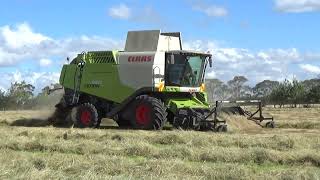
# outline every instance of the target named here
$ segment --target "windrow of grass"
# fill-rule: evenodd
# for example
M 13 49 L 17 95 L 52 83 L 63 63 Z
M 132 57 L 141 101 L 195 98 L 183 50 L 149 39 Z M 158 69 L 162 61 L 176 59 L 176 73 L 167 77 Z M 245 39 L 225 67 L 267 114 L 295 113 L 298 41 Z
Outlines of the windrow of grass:
M 18 113 L 9 113 L 8 117 L 4 116 L 0 117 L 0 179 L 115 179 L 219 179 L 320 179 L 320 132 L 317 127 L 306 128 L 302 129 L 301 125 L 294 127 L 294 124 L 300 122 L 297 111 L 284 110 L 295 115 L 295 119 L 285 119 L 285 115 L 276 109 L 270 113 L 275 113 L 276 122 L 279 128 L 275 129 L 268 129 L 260 128 L 255 130 L 249 126 L 240 131 L 232 131 L 228 133 L 222 133 L 187 131 L 143 131 L 108 129 L 74 129 L 46 127 L 16 127 L 21 126 L 27 126 L 24 116 Z M 305 120 L 300 123 L 318 123 L 317 118 L 306 116 Z M 9 126 L 13 122 L 18 122 L 17 119 L 21 120 L 17 126 Z M 318 115 L 318 111 L 310 110 L 312 116 Z M 28 116 L 32 116 L 32 112 L 27 112 Z M 289 124 L 282 127 L 285 122 Z M 234 124 L 234 128 L 240 125 Z M 288 129 L 289 125 L 293 126 Z
M 269 130 L 262 134 L 227 133 L 200 132 L 192 131 L 161 131 L 157 132 L 149 131 L 120 130 L 77 129 L 36 128 L 6 127 L 0 127 L 0 135 L 3 140 L 0 144 L 10 143 L 14 145 L 15 141 L 18 145 L 23 143 L 38 142 L 46 143 L 51 145 L 58 144 L 65 145 L 77 143 L 92 143 L 98 146 L 106 146 L 115 147 L 130 144 L 143 143 L 151 145 L 155 147 L 177 146 L 181 145 L 193 149 L 198 149 L 219 147 L 232 148 L 261 148 L 280 151 L 298 150 L 305 149 L 309 149 L 320 150 L 320 135 L 315 132 L 309 133 L 303 131 L 303 136 L 299 131 L 295 132 L 287 132 L 283 133 L 279 130 Z
M 277 127 L 280 128 L 302 129 L 320 129 L 320 108 L 265 108 L 265 113 L 273 116 L 276 122 Z
M 58 178 L 63 179 L 67 178 L 72 179 L 104 179 L 108 178 L 121 179 L 139 179 L 143 178 L 148 179 L 200 179 L 262 179 L 290 179 L 294 178 L 309 179 L 314 179 L 319 178 L 320 173 L 318 169 L 314 167 L 305 167 L 299 166 L 295 167 L 281 166 L 269 166 L 265 165 L 257 166 L 253 164 L 251 165 L 223 163 L 204 163 L 184 161 L 177 159 L 152 159 L 141 157 L 106 156 L 97 154 L 93 155 L 68 155 L 57 153 L 38 153 L 22 152 L 18 154 L 10 150 L 0 150 L 0 153 L 6 154 L 6 157 L 0 157 L 1 164 L 0 165 L 0 178 L 12 178 L 12 177 L 24 179 L 41 179 Z M 13 162 L 8 159 L 15 159 Z
M 0 157 L 0 178 L 5 179 L 10 179 L 14 178 L 19 179 L 48 179 L 52 178 L 59 179 L 107 179 L 111 178 L 116 179 L 189 179 L 278 179 L 316 179 L 320 177 L 320 172 L 318 168 L 310 166 L 309 167 L 299 166 L 276 166 L 248 164 L 230 163 L 205 163 L 185 161 L 178 159 L 157 159 L 140 157 L 107 156 L 99 154 L 90 154 L 86 155 L 40 152 L 27 152 L 23 151 L 18 153 L 11 150 L 0 150 L 0 154 L 7 154 Z

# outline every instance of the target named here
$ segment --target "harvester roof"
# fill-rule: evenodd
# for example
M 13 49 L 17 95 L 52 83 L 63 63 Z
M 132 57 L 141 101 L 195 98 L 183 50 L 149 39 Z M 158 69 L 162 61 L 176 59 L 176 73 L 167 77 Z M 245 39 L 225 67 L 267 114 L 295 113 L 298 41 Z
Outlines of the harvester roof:
M 209 51 L 208 53 L 207 53 L 199 51 L 185 50 L 171 50 L 173 51 L 168 51 L 166 52 L 174 54 L 189 55 L 199 55 L 208 56 L 212 56 Z
M 144 31 L 129 31 L 127 35 L 127 38 L 125 47 L 125 51 L 128 52 L 136 52 L 155 51 L 163 51 L 178 50 L 182 50 L 181 33 L 179 32 L 173 32 L 163 33 L 159 30 L 146 30 Z

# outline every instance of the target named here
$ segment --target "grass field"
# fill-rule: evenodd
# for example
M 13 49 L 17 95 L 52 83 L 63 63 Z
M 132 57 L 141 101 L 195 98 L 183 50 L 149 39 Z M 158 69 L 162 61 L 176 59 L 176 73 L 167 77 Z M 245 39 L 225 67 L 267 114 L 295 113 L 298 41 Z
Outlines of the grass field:
M 31 111 L 16 111 L 0 112 L 0 179 L 142 179 L 240 179 L 320 179 L 320 109 L 278 109 L 268 108 L 266 114 L 273 115 L 278 125 L 277 129 L 265 129 L 251 124 L 241 117 L 229 117 L 230 129 L 228 133 L 199 132 L 191 131 L 169 130 L 156 132 L 132 130 L 119 130 L 107 121 L 103 122 L 108 125 L 99 129 L 80 129 L 47 127 L 45 121 L 39 120 L 48 117 L 49 112 Z

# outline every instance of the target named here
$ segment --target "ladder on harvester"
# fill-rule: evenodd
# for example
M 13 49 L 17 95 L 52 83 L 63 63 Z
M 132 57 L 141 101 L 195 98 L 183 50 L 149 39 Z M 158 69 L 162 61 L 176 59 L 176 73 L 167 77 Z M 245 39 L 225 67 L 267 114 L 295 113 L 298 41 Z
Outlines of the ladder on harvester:
M 79 94 L 81 84 L 82 74 L 85 63 L 84 58 L 85 60 L 85 53 L 81 53 L 83 54 L 82 58 L 83 58 L 80 63 L 77 64 L 77 66 L 75 74 L 76 74 L 74 78 L 74 91 L 72 99 L 72 104 L 77 104 L 79 102 L 80 92 Z

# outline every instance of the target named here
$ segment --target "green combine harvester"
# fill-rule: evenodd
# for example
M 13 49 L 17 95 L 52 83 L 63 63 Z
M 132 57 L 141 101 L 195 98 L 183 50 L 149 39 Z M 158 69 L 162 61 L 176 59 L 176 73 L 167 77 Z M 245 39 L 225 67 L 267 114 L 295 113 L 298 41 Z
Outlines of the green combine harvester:
M 152 31 L 132 31 L 128 32 L 126 43 L 124 51 L 93 51 L 81 53 L 68 64 L 63 66 L 60 78 L 60 82 L 64 91 L 64 95 L 59 104 L 56 105 L 56 111 L 50 121 L 56 125 L 61 125 L 67 123 L 71 123 L 80 128 L 92 128 L 99 127 L 102 118 L 109 118 L 115 120 L 119 127 L 126 128 L 153 130 L 161 130 L 166 122 L 171 123 L 174 127 L 184 129 L 204 130 L 227 131 L 227 124 L 223 121 L 218 121 L 210 118 L 214 111 L 210 106 L 207 100 L 204 83 L 206 69 L 212 66 L 212 55 L 208 53 L 182 50 L 182 46 L 180 33 L 161 33 L 159 29 Z

